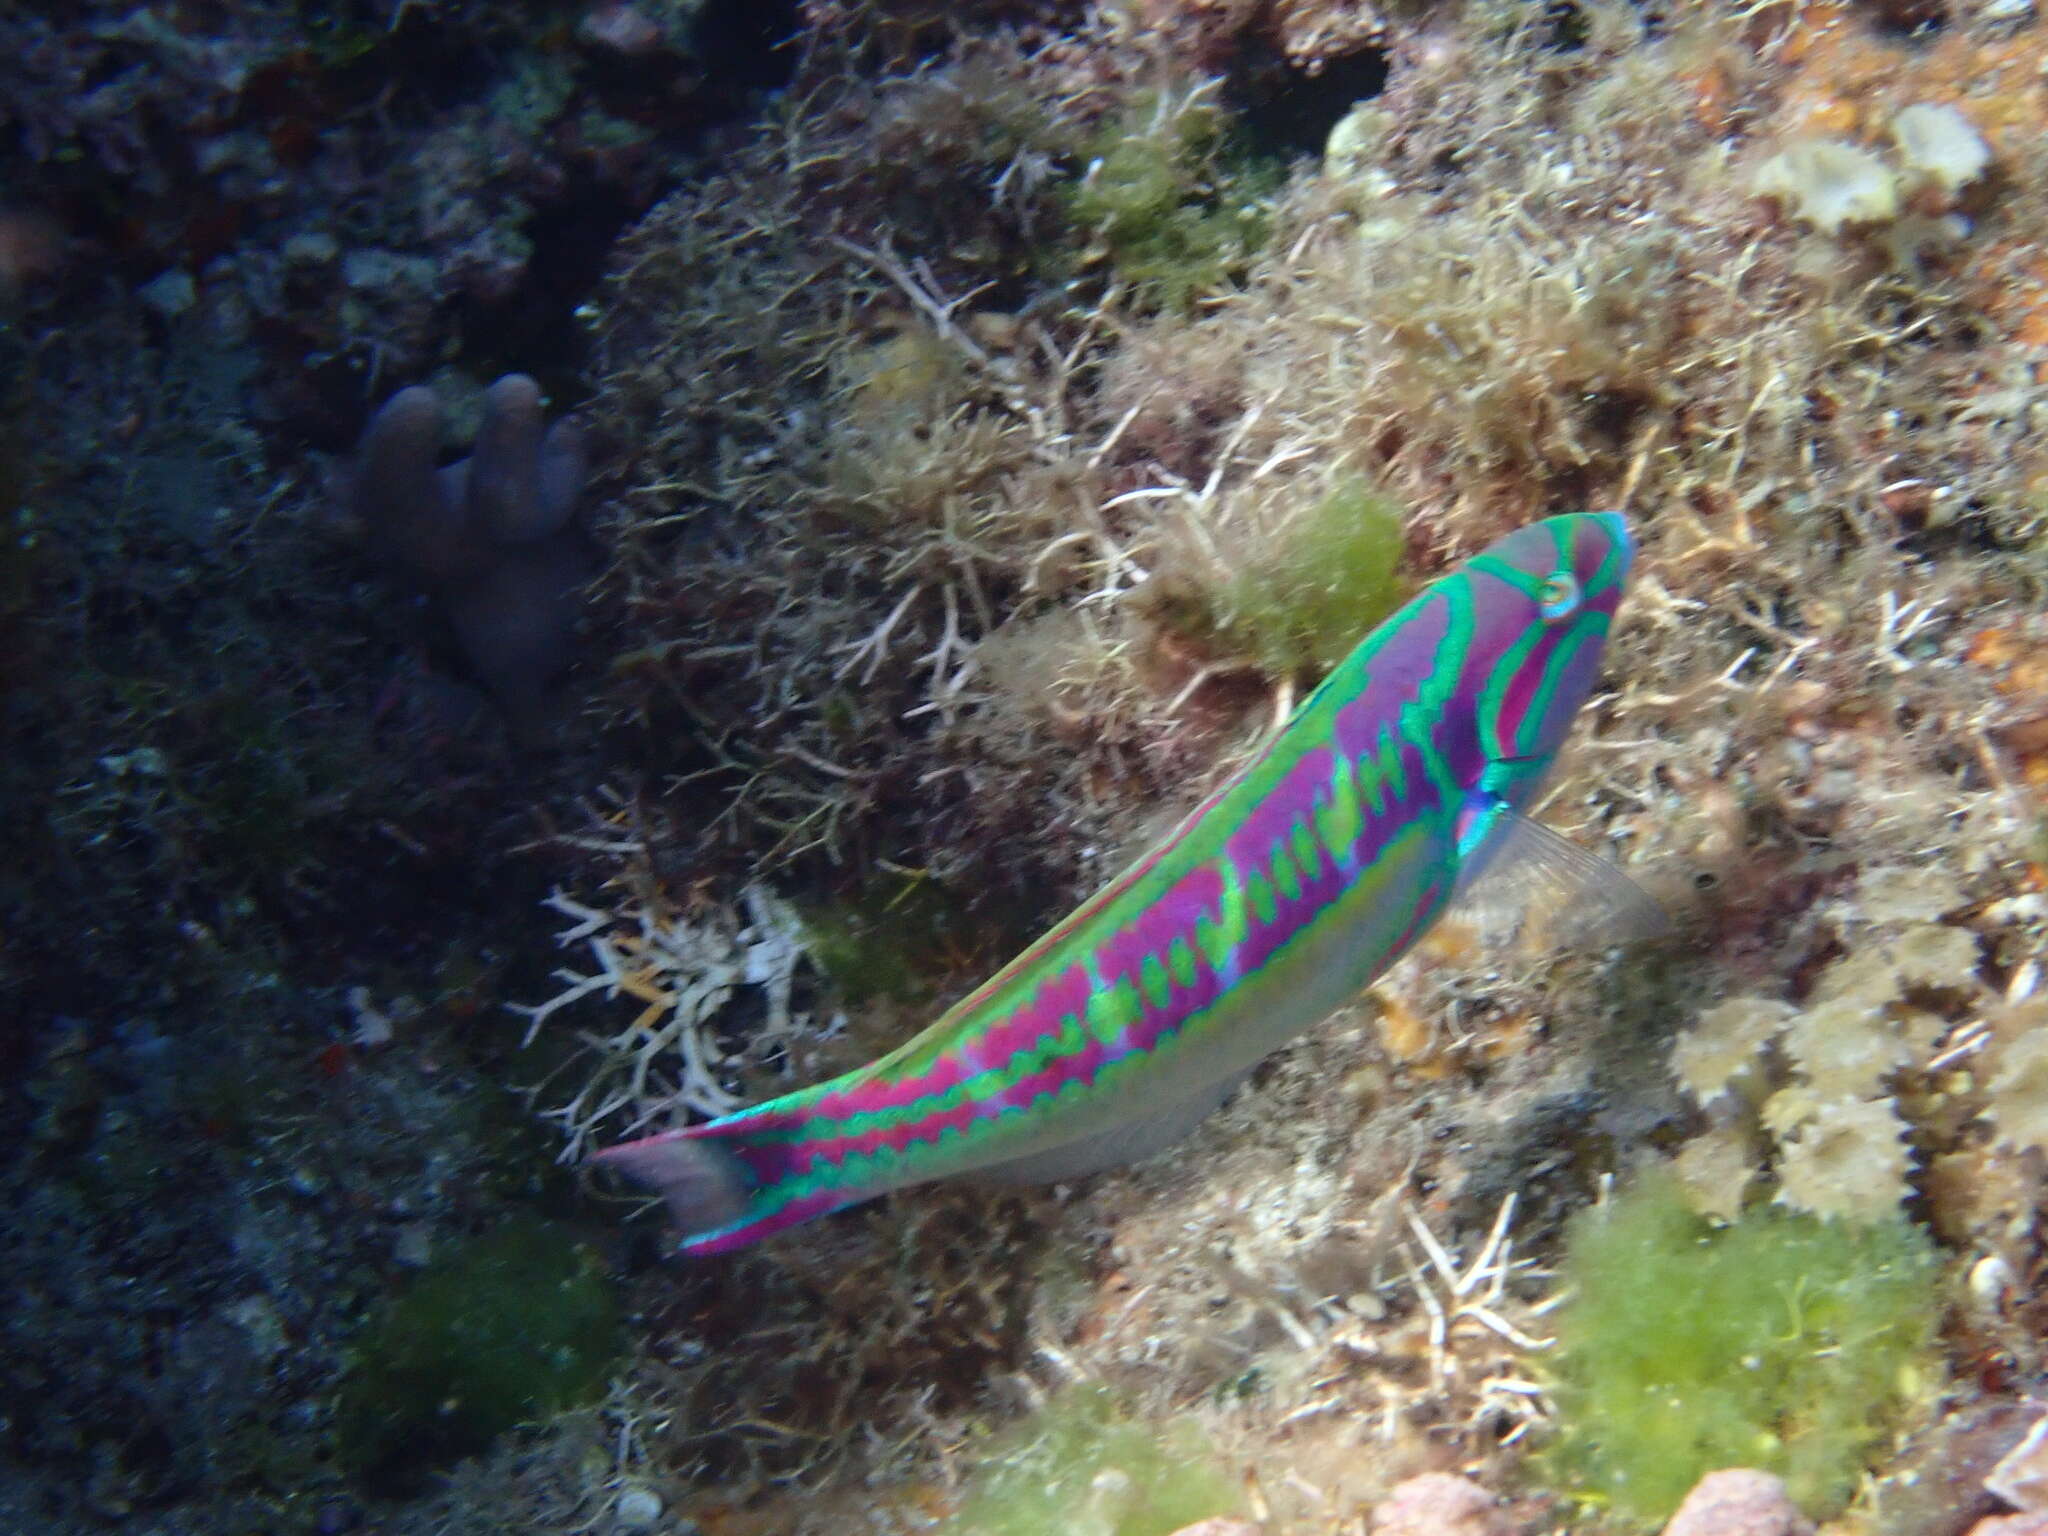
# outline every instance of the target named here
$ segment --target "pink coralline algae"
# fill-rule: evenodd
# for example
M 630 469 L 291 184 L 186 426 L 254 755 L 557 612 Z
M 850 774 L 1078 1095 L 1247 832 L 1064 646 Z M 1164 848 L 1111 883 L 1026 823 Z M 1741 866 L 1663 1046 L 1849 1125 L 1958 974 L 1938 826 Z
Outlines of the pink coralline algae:
M 1471 1480 L 1448 1473 L 1428 1473 L 1404 1480 L 1375 1508 L 1371 1526 L 1374 1536 L 1507 1536 L 1509 1524 L 1493 1497 Z
M 1733 1467 L 1709 1473 L 1696 1484 L 1664 1530 L 1663 1536 L 1811 1536 L 1814 1528 L 1792 1502 L 1782 1481 L 1769 1473 Z

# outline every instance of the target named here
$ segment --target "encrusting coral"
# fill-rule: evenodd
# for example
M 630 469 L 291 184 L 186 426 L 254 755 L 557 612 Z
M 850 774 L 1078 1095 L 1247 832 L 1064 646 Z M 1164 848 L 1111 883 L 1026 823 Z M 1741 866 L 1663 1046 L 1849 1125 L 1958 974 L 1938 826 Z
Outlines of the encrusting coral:
M 470 456 L 441 467 L 444 403 L 431 386 L 411 386 L 387 400 L 367 425 L 345 495 L 372 545 L 429 593 L 451 629 L 464 661 L 524 740 L 540 739 L 557 713 L 560 680 L 571 662 L 582 587 L 597 571 L 593 549 L 574 515 L 585 484 L 583 428 L 570 416 L 545 426 L 541 392 L 532 377 L 512 373 L 486 390 L 477 441 Z
M 1741 995 L 1709 1008 L 1671 1045 L 1671 1069 L 1685 1092 L 1711 1112 L 1708 1135 L 1679 1157 L 1680 1180 L 1703 1213 L 1730 1218 L 1740 1208 L 1742 1187 L 1759 1171 L 1774 1177 L 1778 1201 L 1818 1215 L 1872 1218 L 1894 1211 L 1911 1192 L 1909 1177 L 1924 1158 L 1915 1141 L 1941 1146 L 1955 1137 L 1960 1102 L 1998 1118 L 2001 1100 L 2021 1083 L 1990 1080 L 1990 1100 L 1940 1085 L 1940 1068 L 1972 1054 L 1949 1019 L 1981 998 L 1978 939 L 1966 929 L 1936 922 L 1895 923 L 1888 937 L 1859 925 L 1845 935 L 1855 948 L 1818 974 L 1805 1007 L 1763 996 Z M 1863 916 L 1940 913 L 1962 903 L 1953 883 L 1939 872 L 1894 868 L 1871 871 Z M 1744 1166 L 1741 1182 L 1730 1183 L 1730 1157 Z

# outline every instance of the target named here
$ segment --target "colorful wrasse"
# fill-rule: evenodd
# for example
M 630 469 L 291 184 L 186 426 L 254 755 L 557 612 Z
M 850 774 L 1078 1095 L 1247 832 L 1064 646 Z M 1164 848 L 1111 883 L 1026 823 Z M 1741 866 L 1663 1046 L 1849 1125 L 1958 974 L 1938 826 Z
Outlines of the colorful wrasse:
M 691 1253 L 720 1253 L 892 1189 L 951 1175 L 1034 1181 L 1073 1176 L 1155 1152 L 1203 1118 L 1259 1059 L 1348 1000 L 1410 947 L 1484 868 L 1514 863 L 1625 921 L 1656 921 L 1620 875 L 1522 816 L 1593 683 L 1633 549 L 1619 513 L 1556 516 L 1513 533 L 1425 589 L 1365 638 L 1238 776 L 1204 801 L 1162 842 L 913 1040 L 862 1069 L 710 1122 L 611 1148 L 597 1155 L 662 1193 Z

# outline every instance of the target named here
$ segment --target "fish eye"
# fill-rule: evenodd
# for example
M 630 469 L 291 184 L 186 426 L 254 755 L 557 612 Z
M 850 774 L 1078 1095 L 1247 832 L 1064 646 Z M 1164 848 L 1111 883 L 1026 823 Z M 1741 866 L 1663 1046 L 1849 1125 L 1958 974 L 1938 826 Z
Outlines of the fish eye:
M 1579 584 L 1574 574 L 1568 570 L 1560 570 L 1547 577 L 1538 591 L 1537 598 L 1540 616 L 1547 622 L 1557 622 L 1569 617 L 1578 609 L 1582 596 Z

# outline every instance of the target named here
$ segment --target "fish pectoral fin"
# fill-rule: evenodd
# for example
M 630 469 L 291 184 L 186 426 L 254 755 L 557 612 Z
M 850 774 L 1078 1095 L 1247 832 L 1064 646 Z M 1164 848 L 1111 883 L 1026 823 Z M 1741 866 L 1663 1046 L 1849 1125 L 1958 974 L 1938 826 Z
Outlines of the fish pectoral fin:
M 1131 1116 L 1118 1124 L 975 1170 L 967 1176 L 975 1181 L 1003 1185 L 1043 1184 L 1078 1178 L 1114 1167 L 1141 1162 L 1179 1142 L 1222 1103 L 1248 1076 L 1252 1068 L 1245 1068 L 1201 1087 L 1161 1108 Z
M 1657 937 L 1669 930 L 1669 919 L 1661 907 L 1617 866 L 1577 845 L 1541 823 L 1503 804 L 1492 813 L 1495 819 L 1482 844 L 1463 864 L 1447 918 L 1472 924 L 1484 933 L 1536 933 L 1552 942 L 1569 945 L 1617 945 Z

